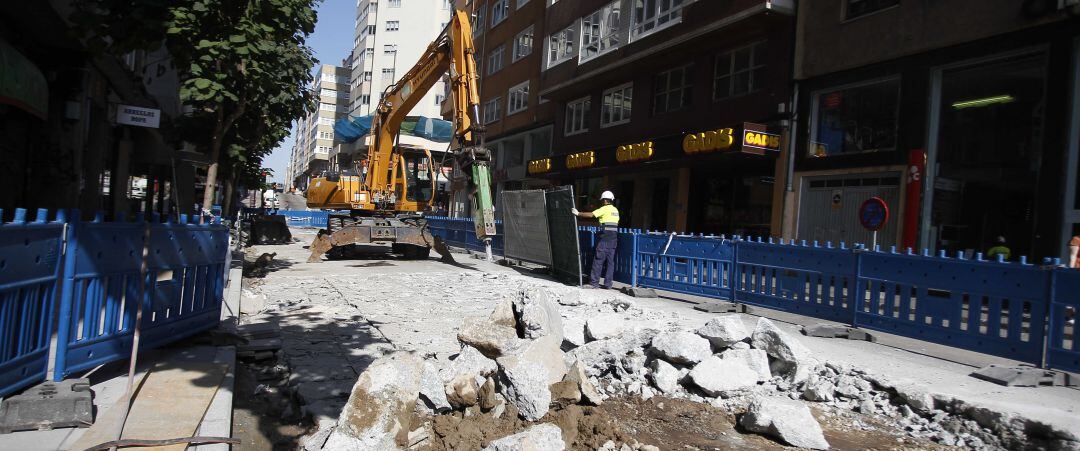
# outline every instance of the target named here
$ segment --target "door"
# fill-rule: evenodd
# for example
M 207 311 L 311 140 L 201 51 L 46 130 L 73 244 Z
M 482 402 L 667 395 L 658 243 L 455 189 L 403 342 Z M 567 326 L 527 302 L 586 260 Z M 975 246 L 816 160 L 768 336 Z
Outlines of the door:
M 656 179 L 652 180 L 653 186 L 651 212 L 648 225 L 648 229 L 653 230 L 667 231 L 668 208 L 670 191 L 670 180 L 666 178 Z
M 896 244 L 897 240 L 900 192 L 900 173 L 885 173 L 883 174 L 857 174 L 829 177 L 809 178 L 804 181 L 799 211 L 798 239 L 810 242 L 817 241 L 821 243 L 831 242 L 835 245 L 842 241 L 848 244 L 861 243 L 869 246 L 873 239 L 873 234 L 860 225 L 858 215 L 859 209 L 864 201 L 873 197 L 879 197 L 885 201 L 890 210 L 889 220 L 884 228 L 878 232 L 877 243 L 885 249 Z

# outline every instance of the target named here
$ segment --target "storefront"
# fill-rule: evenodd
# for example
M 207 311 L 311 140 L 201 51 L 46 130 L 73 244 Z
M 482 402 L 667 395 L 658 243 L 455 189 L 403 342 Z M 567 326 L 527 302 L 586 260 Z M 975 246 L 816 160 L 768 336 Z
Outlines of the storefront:
M 781 136 L 762 125 L 747 123 L 740 126 L 714 129 L 660 137 L 651 140 L 531 160 L 527 170 L 531 177 L 543 177 L 574 186 L 577 205 L 585 209 L 599 207 L 599 196 L 605 190 L 614 191 L 624 227 L 697 233 L 768 235 L 773 205 L 776 158 L 781 145 Z

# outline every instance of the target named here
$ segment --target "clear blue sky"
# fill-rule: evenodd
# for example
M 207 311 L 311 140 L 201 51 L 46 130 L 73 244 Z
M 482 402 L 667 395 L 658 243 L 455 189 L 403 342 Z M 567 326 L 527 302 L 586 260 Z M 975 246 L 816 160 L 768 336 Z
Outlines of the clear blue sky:
M 314 51 L 316 57 L 321 64 L 328 64 L 339 65 L 351 49 L 353 42 L 355 7 L 355 0 L 323 0 L 318 7 L 318 20 L 315 31 L 308 39 L 308 44 Z M 263 166 L 273 169 L 274 173 L 272 180 L 276 182 L 284 182 L 285 174 L 290 152 L 294 142 L 294 137 L 290 136 L 264 160 Z

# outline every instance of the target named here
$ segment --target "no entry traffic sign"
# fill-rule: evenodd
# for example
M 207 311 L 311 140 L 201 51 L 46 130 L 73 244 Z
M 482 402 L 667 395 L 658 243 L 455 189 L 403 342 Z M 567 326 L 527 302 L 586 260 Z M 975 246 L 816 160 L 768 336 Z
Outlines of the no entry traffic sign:
M 889 218 L 889 210 L 885 201 L 879 197 L 873 197 L 863 202 L 859 209 L 859 220 L 861 225 L 869 231 L 877 231 L 882 229 L 886 224 Z

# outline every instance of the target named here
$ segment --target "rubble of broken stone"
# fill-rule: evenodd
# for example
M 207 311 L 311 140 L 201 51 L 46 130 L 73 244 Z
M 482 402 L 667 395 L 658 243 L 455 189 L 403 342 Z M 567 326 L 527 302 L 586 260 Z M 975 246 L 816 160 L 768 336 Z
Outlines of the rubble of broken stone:
M 855 368 L 821 361 L 800 341 L 765 318 L 759 318 L 753 330 L 747 330 L 740 315 L 718 315 L 694 330 L 682 330 L 673 324 L 652 320 L 634 308 L 627 298 L 612 294 L 596 294 L 571 288 L 524 286 L 510 298 L 500 301 L 488 317 L 466 319 L 456 335 L 462 350 L 447 361 L 400 352 L 378 359 L 361 374 L 338 421 L 326 441 L 323 450 L 402 449 L 421 447 L 431 434 L 410 422 L 412 408 L 422 408 L 436 415 L 475 407 L 499 417 L 511 404 L 525 421 L 536 422 L 552 408 L 574 404 L 599 405 L 610 396 L 631 395 L 647 398 L 658 395 L 711 404 L 739 414 L 739 423 L 745 430 L 766 435 L 788 445 L 812 449 L 830 448 L 808 404 L 817 406 L 827 416 L 846 410 L 879 417 L 912 437 L 925 438 L 945 445 L 987 449 L 1023 445 L 1026 425 L 982 415 L 957 400 L 939 398 L 920 387 L 894 383 Z M 560 450 L 565 448 L 558 426 L 539 424 L 491 443 L 486 450 Z M 592 305 L 600 310 L 586 319 L 560 313 L 560 308 Z M 1075 437 L 1050 437 L 1064 447 L 1077 442 Z

